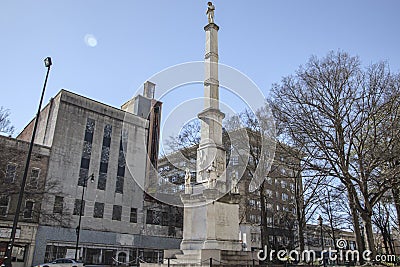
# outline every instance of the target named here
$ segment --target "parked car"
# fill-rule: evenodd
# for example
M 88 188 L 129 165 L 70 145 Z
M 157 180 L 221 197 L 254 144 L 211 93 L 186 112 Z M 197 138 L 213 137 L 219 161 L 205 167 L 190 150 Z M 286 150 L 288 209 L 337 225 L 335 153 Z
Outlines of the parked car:
M 78 260 L 77 261 L 73 259 L 65 258 L 60 258 L 62 259 L 57 259 L 53 261 L 48 263 L 44 263 L 39 265 L 33 266 L 36 267 L 82 267 L 85 265 L 82 261 Z

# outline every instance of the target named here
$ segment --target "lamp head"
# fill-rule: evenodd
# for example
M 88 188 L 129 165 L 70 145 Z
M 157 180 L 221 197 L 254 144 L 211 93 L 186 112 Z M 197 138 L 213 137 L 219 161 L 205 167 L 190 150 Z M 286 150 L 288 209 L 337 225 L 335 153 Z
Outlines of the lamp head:
M 95 179 L 94 178 L 94 174 L 92 173 L 90 177 L 91 184 L 92 183 L 94 183 Z
M 50 57 L 47 57 L 44 59 L 45 67 L 49 68 L 47 67 L 50 67 L 52 64 L 52 62 Z

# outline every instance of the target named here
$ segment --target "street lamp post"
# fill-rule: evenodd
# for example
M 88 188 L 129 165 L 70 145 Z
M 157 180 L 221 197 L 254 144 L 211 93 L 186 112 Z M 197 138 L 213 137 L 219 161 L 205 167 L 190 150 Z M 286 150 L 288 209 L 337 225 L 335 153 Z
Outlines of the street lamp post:
M 26 160 L 25 167 L 22 180 L 21 182 L 17 205 L 14 217 L 12 229 L 10 237 L 10 241 L 7 247 L 5 258 L 5 267 L 12 267 L 12 251 L 15 240 L 16 232 L 17 227 L 19 219 L 19 215 L 21 208 L 23 197 L 25 187 L 29 168 L 31 156 L 34 144 L 34 141 L 37 129 L 42 104 L 49 74 L 52 63 L 50 56 L 44 59 L 45 66 L 47 69 L 47 71 L 43 87 L 38 109 L 33 129 L 30 143 Z
M 76 233 L 77 237 L 76 239 L 75 254 L 75 260 L 79 260 L 78 259 L 79 239 L 80 235 L 81 222 L 83 210 L 83 204 L 85 189 L 86 186 L 87 188 L 87 182 L 89 178 L 92 183 L 94 182 L 94 174 L 91 174 L 91 175 L 84 178 L 84 182 L 82 188 L 81 202 L 80 205 L 79 220 L 78 225 L 76 229 Z
M 325 267 L 325 260 L 323 252 L 324 252 L 324 248 L 323 231 L 323 220 L 321 216 L 319 216 L 318 219 L 320 227 L 321 244 L 321 249 L 322 247 L 321 253 L 321 257 L 323 261 L 323 266 Z

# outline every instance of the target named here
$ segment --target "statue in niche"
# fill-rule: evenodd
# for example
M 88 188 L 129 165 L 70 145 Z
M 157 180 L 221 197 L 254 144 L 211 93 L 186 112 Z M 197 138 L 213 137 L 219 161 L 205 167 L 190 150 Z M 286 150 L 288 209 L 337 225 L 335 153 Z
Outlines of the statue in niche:
M 213 161 L 211 165 L 212 166 L 209 166 L 207 170 L 208 174 L 208 188 L 215 188 L 217 179 L 217 176 L 215 162 Z
M 208 8 L 206 13 L 208 18 L 208 22 L 210 23 L 214 23 L 214 12 L 215 8 L 213 4 L 211 3 L 213 2 L 208 2 Z
M 225 167 L 225 163 L 222 156 L 218 156 L 220 157 L 217 157 L 215 165 L 216 165 L 217 176 L 220 177 L 224 171 Z
M 231 180 L 231 193 L 235 194 L 239 194 L 238 181 L 238 180 L 236 176 L 236 172 L 233 172 Z
M 204 150 L 200 150 L 198 155 L 198 159 L 200 159 L 196 162 L 198 163 L 197 170 L 198 168 L 198 174 L 200 178 L 201 176 L 201 180 L 206 180 L 206 177 L 203 177 L 203 172 L 206 171 L 208 172 L 207 165 L 206 167 L 207 161 L 207 155 Z
M 186 168 L 185 173 L 185 194 L 190 194 L 191 192 L 191 174 L 189 168 Z

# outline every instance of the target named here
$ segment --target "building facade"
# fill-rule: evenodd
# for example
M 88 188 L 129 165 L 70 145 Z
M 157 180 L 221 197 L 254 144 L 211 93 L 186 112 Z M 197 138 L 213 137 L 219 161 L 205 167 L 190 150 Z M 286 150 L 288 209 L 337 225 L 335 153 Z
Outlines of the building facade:
M 123 105 L 121 109 L 109 106 L 65 90 L 60 91 L 41 112 L 35 143 L 51 148 L 47 173 L 47 181 L 58 181 L 62 194 L 53 193 L 51 198 L 42 204 L 41 208 L 44 212 L 53 214 L 61 223 L 57 224 L 44 217 L 40 217 L 36 237 L 36 247 L 32 263 L 36 264 L 62 257 L 74 257 L 76 249 L 77 227 L 81 218 L 78 257 L 88 264 L 105 264 L 128 263 L 135 266 L 139 261 L 156 262 L 162 259 L 162 251 L 179 247 L 180 239 L 168 234 L 170 231 L 167 223 L 157 224 L 147 218 L 151 217 L 152 211 L 147 211 L 144 189 L 149 163 L 157 157 L 158 147 L 159 124 L 162 103 L 153 99 L 155 84 L 145 83 L 144 95 L 137 96 Z M 16 139 L 28 140 L 31 135 L 33 120 Z
M 47 176 L 47 172 L 51 150 L 48 146 L 36 145 L 33 148 L 30 166 L 28 172 L 27 180 L 24 197 L 22 202 L 21 211 L 12 253 L 12 258 L 13 266 L 30 266 L 32 262 L 36 243 L 36 236 L 39 225 L 39 216 L 46 217 L 48 220 L 52 220 L 52 214 L 41 213 L 41 206 L 43 201 L 47 201 L 50 196 L 45 186 L 45 179 Z M 18 200 L 18 195 L 25 167 L 26 159 L 29 147 L 29 143 L 24 141 L 0 135 L 0 179 L 2 185 L 0 191 L 0 261 L 3 261 L 11 234 L 12 226 Z

